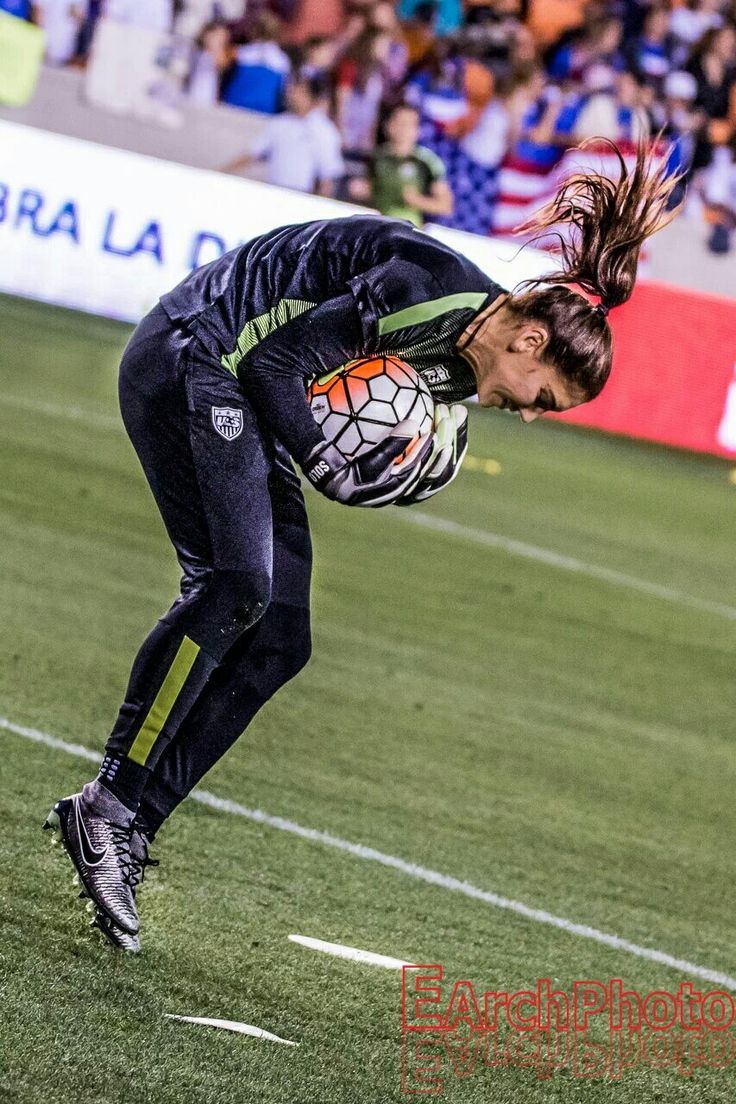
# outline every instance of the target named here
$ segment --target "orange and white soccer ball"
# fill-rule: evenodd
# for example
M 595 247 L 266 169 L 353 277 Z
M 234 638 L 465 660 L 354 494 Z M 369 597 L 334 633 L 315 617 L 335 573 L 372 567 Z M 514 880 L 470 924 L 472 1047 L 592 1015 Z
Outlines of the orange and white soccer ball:
M 432 432 L 434 419 L 434 403 L 426 384 L 412 367 L 395 356 L 383 355 L 355 360 L 334 372 L 313 381 L 308 390 L 308 397 L 313 415 L 329 441 L 348 459 L 353 459 L 379 442 L 400 422 L 410 419 L 418 426 L 418 434 L 394 463 L 398 468 L 411 456 L 418 444 Z

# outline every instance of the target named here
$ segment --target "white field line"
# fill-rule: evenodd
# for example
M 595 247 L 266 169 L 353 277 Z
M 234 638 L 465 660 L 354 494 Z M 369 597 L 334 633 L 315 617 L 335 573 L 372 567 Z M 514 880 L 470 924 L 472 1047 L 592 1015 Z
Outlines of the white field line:
M 194 800 L 218 811 L 235 815 L 350 854 L 396 870 L 411 878 L 455 892 L 493 907 L 509 911 L 532 921 L 558 928 L 568 934 L 588 939 L 600 944 L 681 972 L 691 977 L 699 977 L 725 989 L 736 990 L 736 977 L 695 964 L 654 948 L 641 946 L 615 935 L 557 916 L 546 911 L 474 886 L 469 883 L 361 844 L 353 843 L 319 830 L 302 826 L 288 819 L 250 808 L 196 788 L 190 796 Z M 99 763 L 102 755 L 79 745 L 69 743 L 31 728 L 17 725 L 0 716 L 0 728 L 43 745 Z
M 241 1034 L 290 1046 L 299 1046 L 299 1043 L 289 1041 L 258 1027 L 235 1021 L 206 1017 L 195 1017 L 170 1014 L 164 1014 L 164 1017 L 177 1021 L 218 1028 Z
M 401 519 L 418 526 L 506 552 L 510 554 L 561 569 L 595 578 L 618 587 L 622 587 L 701 611 L 736 620 L 736 607 L 690 595 L 680 590 L 601 566 L 488 531 L 474 528 L 439 517 L 405 509 L 401 511 Z
M 296 934 L 289 934 L 288 939 L 293 942 L 314 950 L 360 963 L 377 966 L 389 969 L 401 969 L 405 966 L 410 966 L 414 964 L 408 961 L 377 953 Z
M 486 530 L 478 529 L 411 509 L 393 510 L 391 516 L 417 526 L 459 538 L 556 568 L 588 576 L 616 586 L 628 589 L 703 612 L 736 621 L 736 607 L 690 595 L 680 590 L 588 562 Z M 18 396 L 0 394 L 0 404 L 88 424 L 103 430 L 123 430 L 122 419 L 113 416 L 89 412 L 75 406 L 63 406 Z

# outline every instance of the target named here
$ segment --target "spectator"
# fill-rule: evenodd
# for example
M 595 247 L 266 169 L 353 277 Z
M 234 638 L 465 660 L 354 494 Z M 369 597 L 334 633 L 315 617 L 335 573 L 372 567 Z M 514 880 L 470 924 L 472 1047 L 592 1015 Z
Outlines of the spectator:
M 495 95 L 495 81 L 490 69 L 468 58 L 460 64 L 459 71 L 462 75 L 463 111 L 457 117 L 449 116 L 438 125 L 429 145 L 440 157 L 446 169 L 448 186 L 455 200 L 454 211 L 448 225 L 471 232 L 487 233 L 495 200 L 497 171 L 508 144 L 509 123 L 508 114 L 501 98 Z
M 505 99 L 505 106 L 509 122 L 508 150 L 512 148 L 522 136 L 531 113 L 544 94 L 546 83 L 544 70 L 535 64 L 523 64 L 512 73 Z
M 723 17 L 720 10 L 722 6 L 721 0 L 687 0 L 684 4 L 674 8 L 670 17 L 670 30 L 674 45 L 673 55 L 676 64 L 685 64 L 692 50 L 707 32 L 722 27 Z
M 196 40 L 187 89 L 190 100 L 200 105 L 210 105 L 219 101 L 223 76 L 231 62 L 231 38 L 228 26 L 223 22 L 213 21 L 203 26 Z
M 214 23 L 226 23 L 242 18 L 245 7 L 245 0 L 177 0 L 175 7 L 176 14 L 174 28 L 177 35 L 195 42 L 203 34 L 205 27 Z
M 427 133 L 433 135 L 447 124 L 463 117 L 468 109 L 463 84 L 463 64 L 447 43 L 438 41 L 430 54 L 409 82 L 407 98 L 419 106 L 422 117 L 427 123 Z
M 570 144 L 578 116 L 584 103 L 584 96 L 576 90 L 565 92 L 557 85 L 548 84 L 539 100 L 531 106 L 522 125 L 522 131 L 517 148 L 517 154 L 535 165 L 541 170 L 547 170 L 558 162 L 565 147 Z
M 425 216 L 441 217 L 451 215 L 453 207 L 452 195 L 446 182 L 444 166 L 436 155 L 418 144 L 420 122 L 417 108 L 402 103 L 392 110 L 386 122 L 387 144 L 378 147 L 370 162 L 368 180 L 354 181 L 351 190 L 354 198 L 369 202 L 385 215 L 409 220 L 418 226 L 423 225 Z
M 371 29 L 365 29 L 348 48 L 337 68 L 336 79 L 336 95 L 337 123 L 341 134 L 344 149 L 350 153 L 370 154 L 375 145 L 380 105 L 387 87 L 383 64 L 387 44 L 386 35 Z
M 575 122 L 574 137 L 576 142 L 598 137 L 606 138 L 617 143 L 636 143 L 641 139 L 649 136 L 650 126 L 647 114 L 641 105 L 641 89 L 635 77 L 627 72 L 617 74 L 606 65 L 599 63 L 592 66 L 586 71 L 584 85 L 586 100 Z
M 510 135 L 512 140 L 498 174 L 498 200 L 493 210 L 491 225 L 495 233 L 508 233 L 531 216 L 536 208 L 548 199 L 550 175 L 562 158 L 565 147 L 571 144 L 572 133 L 579 113 L 584 103 L 584 97 L 577 91 L 564 92 L 556 85 L 544 85 L 543 74 L 537 69 L 525 74 L 508 99 L 512 109 Z
M 264 11 L 259 15 L 249 43 L 236 47 L 232 67 L 225 75 L 222 88 L 222 100 L 226 103 L 266 114 L 274 114 L 281 110 L 284 91 L 291 69 L 289 58 L 280 46 L 281 26 L 280 21 L 270 13 Z
M 458 127 L 453 128 L 458 135 L 459 146 L 470 159 L 488 169 L 497 169 L 508 146 L 510 130 L 510 120 L 508 111 L 501 97 L 492 96 L 474 119 L 474 125 L 458 133 Z
M 694 169 L 702 169 L 710 163 L 715 138 L 719 142 L 722 136 L 728 139 L 736 121 L 736 32 L 730 24 L 723 27 L 707 32 L 686 69 L 695 77 L 697 87 L 696 106 L 703 111 L 705 119 L 698 133 L 694 157 Z M 720 127 L 713 124 L 722 123 Z
M 87 13 L 79 34 L 77 44 L 77 55 L 80 60 L 87 60 L 91 47 L 98 18 L 100 17 L 103 0 L 86 0 Z
M 691 73 L 675 71 L 667 75 L 664 86 L 664 102 L 655 109 L 657 127 L 668 144 L 668 163 L 669 171 L 684 178 L 676 190 L 673 201 L 676 205 L 684 198 L 685 184 L 690 175 L 694 160 L 697 134 L 703 123 L 703 113 L 695 108 L 697 93 L 697 83 Z
M 705 175 L 704 192 L 708 220 L 711 224 L 712 228 L 708 243 L 709 250 L 717 255 L 730 252 L 733 231 L 736 226 L 736 149 L 732 143 L 716 150 L 712 162 Z
M 382 37 L 382 61 L 385 79 L 390 87 L 396 87 L 404 80 L 407 71 L 408 53 L 392 0 L 378 0 L 369 11 L 368 20 L 368 27 Z
M 298 75 L 305 78 L 319 80 L 326 84 L 330 82 L 332 69 L 335 63 L 338 50 L 337 44 L 328 37 L 315 36 L 306 41 L 302 54 L 302 59 L 298 69 Z
M 734 83 L 736 79 L 736 32 L 731 24 L 707 32 L 695 50 L 692 60 L 687 67 L 697 82 L 697 103 L 711 119 L 726 119 L 731 115 Z
M 288 110 L 270 120 L 249 153 L 224 167 L 223 171 L 237 173 L 256 161 L 265 161 L 267 167 L 266 178 L 268 183 L 308 193 L 332 194 L 336 180 L 344 173 L 340 149 L 339 133 L 325 112 L 325 95 L 323 86 L 307 79 L 296 78 L 287 86 L 286 97 Z
M 618 70 L 624 66 L 620 50 L 623 33 L 622 23 L 614 17 L 592 22 L 577 35 L 569 39 L 553 51 L 549 63 L 549 75 L 558 81 L 581 81 L 586 70 L 591 64 L 604 63 Z
M 674 45 L 669 32 L 670 13 L 664 8 L 653 7 L 646 16 L 641 36 L 634 41 L 628 53 L 628 65 L 632 72 L 636 74 L 642 82 L 651 84 L 656 90 L 660 90 L 667 74 L 673 67 L 672 53 Z
M 77 43 L 80 32 L 88 13 L 88 0 L 34 0 L 34 20 L 46 33 L 46 59 L 48 63 L 58 66 L 67 64 L 77 54 Z
M 724 150 L 736 135 L 736 0 L 607 0 L 399 0 L 241 0 L 36 0 L 0 0 L 0 9 L 42 22 L 48 34 L 48 60 L 57 65 L 72 60 L 88 29 L 101 11 L 86 79 L 89 98 L 112 109 L 160 119 L 168 101 L 174 115 L 183 82 L 189 102 L 205 105 L 223 102 L 277 117 L 286 98 L 287 112 L 267 127 L 255 153 L 267 162 L 269 180 L 305 191 L 331 192 L 344 176 L 343 153 L 369 181 L 355 186 L 382 208 L 420 222 L 426 215 L 474 232 L 506 231 L 530 215 L 568 168 L 565 147 L 592 137 L 609 137 L 629 155 L 631 144 L 661 130 L 669 144 L 670 171 L 693 178 L 713 161 L 713 179 L 724 173 Z M 386 145 L 376 149 L 378 121 L 388 104 L 398 104 L 389 117 Z M 728 229 L 724 205 L 713 202 L 714 224 Z M 334 123 L 327 109 L 326 89 L 334 88 Z M 162 55 L 174 58 L 162 76 Z M 185 80 L 175 62 L 190 67 Z M 174 16 L 175 40 L 168 38 Z
M 458 136 L 455 149 L 447 152 L 446 161 L 449 185 L 455 200 L 455 208 L 449 224 L 456 228 L 475 233 L 486 234 L 491 223 L 498 187 L 498 171 L 509 144 L 510 124 L 509 112 L 501 97 L 495 95 L 483 108 L 471 128 Z
M 115 112 L 132 113 L 144 118 L 159 117 L 165 121 L 165 105 L 156 101 L 152 91 L 162 76 L 158 65 L 162 36 L 171 29 L 173 14 L 173 0 L 109 0 L 105 0 L 96 24 L 85 84 L 86 95 L 92 103 Z
M 435 33 L 434 26 L 436 14 L 436 6 L 433 0 L 422 0 L 417 4 L 413 4 L 411 15 L 405 18 L 402 24 L 402 31 L 407 50 L 407 64 L 410 69 L 415 69 L 423 63 L 430 55 L 435 42 Z
M 327 82 L 318 78 L 312 78 L 302 83 L 311 97 L 312 106 L 307 115 L 307 120 L 312 130 L 314 146 L 318 159 L 317 174 L 319 195 L 334 196 L 337 183 L 345 176 L 345 164 L 342 156 L 340 132 L 329 114 L 329 86 Z

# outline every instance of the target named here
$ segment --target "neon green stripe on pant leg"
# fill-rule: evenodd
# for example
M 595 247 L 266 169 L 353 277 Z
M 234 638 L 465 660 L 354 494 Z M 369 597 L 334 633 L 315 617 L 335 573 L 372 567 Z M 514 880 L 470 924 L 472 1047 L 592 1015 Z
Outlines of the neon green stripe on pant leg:
M 140 765 L 145 766 L 148 757 L 180 693 L 200 650 L 199 646 L 185 636 L 129 752 L 127 757 Z

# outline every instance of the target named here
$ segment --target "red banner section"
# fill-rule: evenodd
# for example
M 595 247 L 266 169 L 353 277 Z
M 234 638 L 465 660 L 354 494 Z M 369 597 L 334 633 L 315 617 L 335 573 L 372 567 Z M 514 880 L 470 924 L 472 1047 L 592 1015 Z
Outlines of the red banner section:
M 644 281 L 638 284 L 631 301 L 610 314 L 615 341 L 614 367 L 608 385 L 597 399 L 563 416 L 562 420 L 607 431 L 732 458 L 736 457 L 736 301 Z

